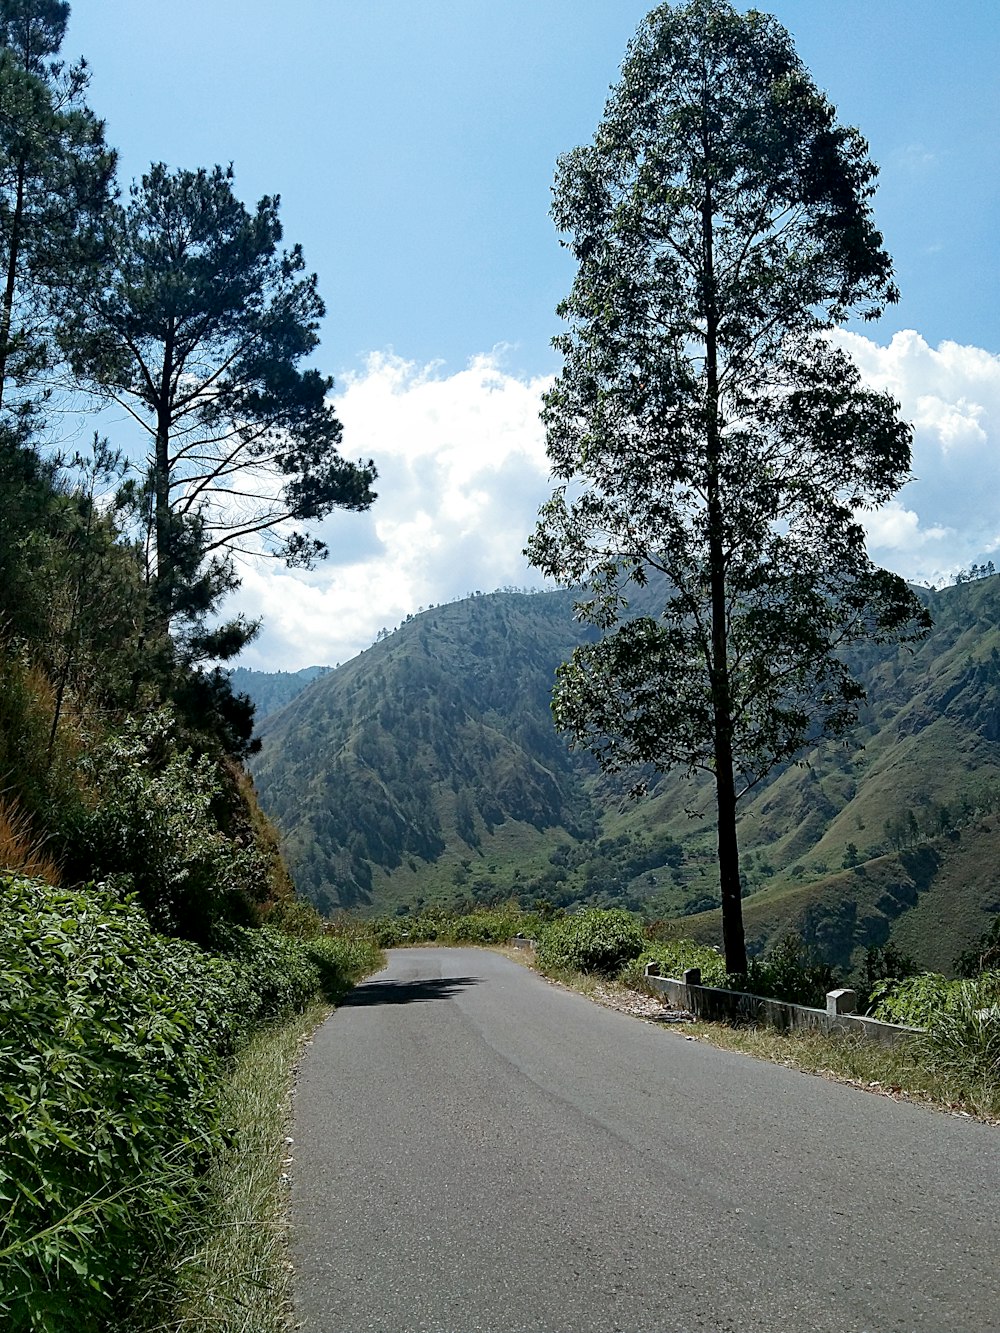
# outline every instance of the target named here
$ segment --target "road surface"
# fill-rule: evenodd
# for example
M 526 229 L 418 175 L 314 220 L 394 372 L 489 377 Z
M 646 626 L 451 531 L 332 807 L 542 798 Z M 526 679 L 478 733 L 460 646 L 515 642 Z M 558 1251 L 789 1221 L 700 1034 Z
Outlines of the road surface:
M 1000 1129 L 933 1112 L 690 1041 L 551 985 L 503 956 L 471 949 L 392 950 L 388 968 L 362 985 L 318 1033 L 303 1062 L 295 1100 L 292 1212 L 297 1311 L 303 1333 L 848 1333 L 985 1333 L 1000 1329 Z

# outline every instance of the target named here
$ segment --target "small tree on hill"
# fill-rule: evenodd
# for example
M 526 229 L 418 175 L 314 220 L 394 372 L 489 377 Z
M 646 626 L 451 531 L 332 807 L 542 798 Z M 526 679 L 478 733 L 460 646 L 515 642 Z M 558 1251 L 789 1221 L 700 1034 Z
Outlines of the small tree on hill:
M 730 971 L 746 970 L 736 818 L 738 798 L 776 763 L 793 758 L 807 742 L 850 725 L 863 692 L 840 653 L 855 638 L 883 640 L 921 631 L 926 616 L 902 580 L 870 564 L 857 512 L 884 503 L 908 477 L 910 434 L 890 396 L 863 388 L 856 367 L 824 334 L 852 312 L 871 318 L 896 297 L 890 262 L 869 210 L 876 172 L 858 131 L 842 127 L 797 57 L 788 34 L 769 16 L 739 13 L 723 0 L 655 8 L 633 42 L 593 143 L 560 159 L 553 214 L 579 265 L 572 292 L 559 309 L 570 329 L 556 341 L 565 364 L 543 407 L 549 457 L 559 486 L 541 514 L 528 551 L 536 566 L 566 585 L 589 586 L 579 614 L 606 633 L 599 642 L 579 647 L 559 673 L 553 706 L 557 723 L 610 770 L 640 765 L 708 772 L 715 786 L 725 954 Z M 652 581 L 663 597 L 660 615 L 621 620 L 631 587 Z
M 326 400 L 332 381 L 302 364 L 318 344 L 316 329 L 324 311 L 314 276 L 306 276 L 300 247 L 282 252 L 277 197 L 264 197 L 251 212 L 233 194 L 231 169 L 173 171 L 158 163 L 132 188 L 130 202 L 116 212 L 112 234 L 113 260 L 104 288 L 85 304 L 66 338 L 73 368 L 94 391 L 124 406 L 149 435 L 148 469 L 135 498 L 147 507 L 151 573 L 161 625 L 175 619 L 198 622 L 235 583 L 232 554 L 277 555 L 291 565 L 307 566 L 326 551 L 324 544 L 301 527 L 338 509 L 364 510 L 373 502 L 374 464 L 347 462 L 338 452 L 343 430 Z M 242 631 L 236 623 L 225 633 L 200 638 L 204 651 L 221 656 L 238 649 Z

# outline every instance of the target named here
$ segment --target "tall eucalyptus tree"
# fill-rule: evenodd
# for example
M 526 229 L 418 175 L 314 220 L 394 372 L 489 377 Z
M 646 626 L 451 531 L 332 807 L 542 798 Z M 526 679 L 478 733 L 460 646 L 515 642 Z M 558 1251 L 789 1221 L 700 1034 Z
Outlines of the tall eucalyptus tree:
M 870 210 L 877 171 L 858 131 L 842 126 L 798 58 L 788 33 L 769 15 L 739 12 L 725 0 L 692 0 L 652 10 L 631 45 L 593 142 L 560 158 L 552 214 L 579 264 L 571 293 L 558 309 L 569 329 L 555 341 L 565 361 L 542 411 L 556 488 L 527 548 L 536 566 L 566 585 L 588 585 L 579 614 L 605 632 L 599 642 L 580 646 L 558 675 L 553 707 L 557 723 L 607 768 L 706 771 L 714 782 L 724 946 L 729 970 L 746 970 L 736 813 L 738 798 L 776 763 L 794 758 L 808 741 L 849 726 L 863 693 L 841 651 L 857 638 L 883 640 L 922 632 L 925 616 L 903 581 L 870 563 L 858 514 L 887 501 L 909 476 L 911 433 L 890 396 L 864 387 L 856 367 L 826 334 L 851 314 L 871 319 L 897 298 L 891 264 Z M 634 584 L 663 588 L 658 616 L 622 616 Z

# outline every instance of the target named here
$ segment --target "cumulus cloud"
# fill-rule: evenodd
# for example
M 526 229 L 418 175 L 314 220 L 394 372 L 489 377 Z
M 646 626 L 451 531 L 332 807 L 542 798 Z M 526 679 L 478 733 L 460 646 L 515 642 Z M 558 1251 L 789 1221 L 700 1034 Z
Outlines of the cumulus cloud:
M 346 660 L 419 608 L 502 586 L 540 583 L 520 553 L 550 487 L 539 409 L 545 378 L 519 378 L 504 370 L 501 350 L 473 358 L 464 370 L 447 375 L 438 365 L 421 366 L 388 354 L 371 355 L 364 370 L 343 381 L 335 405 L 344 425 L 347 456 L 373 458 L 379 469 L 379 499 L 367 515 L 334 514 L 321 528 L 331 557 L 310 573 L 273 566 L 248 567 L 236 602 L 247 614 L 264 617 L 261 638 L 240 658 L 246 665 L 275 670 Z M 833 339 L 853 356 L 867 383 L 891 390 L 914 427 L 913 480 L 880 512 L 864 515 L 872 559 L 912 580 L 939 584 L 1000 548 L 1000 358 L 982 349 L 944 342 L 934 349 L 915 331 L 898 333 L 886 347 L 857 333 L 838 331 Z
M 904 417 L 914 425 L 913 479 L 891 503 L 874 515 L 864 516 L 872 559 L 912 580 L 940 584 L 1000 546 L 1000 358 L 986 350 L 946 341 L 934 349 L 915 331 L 898 332 L 886 347 L 857 333 L 838 331 L 833 340 L 851 354 L 868 384 L 887 389 L 899 400 Z
M 245 665 L 275 670 L 346 660 L 368 645 L 382 627 L 391 628 L 418 608 L 501 586 L 539 583 L 520 553 L 549 488 L 543 431 L 537 415 L 547 379 L 520 379 L 502 369 L 503 350 L 473 358 L 463 371 L 446 375 L 437 365 L 420 366 L 388 354 L 371 355 L 363 372 L 346 378 L 336 398 L 336 410 L 344 425 L 346 456 L 373 458 L 379 470 L 378 499 L 368 515 L 334 514 L 318 530 L 331 549 L 329 558 L 308 574 L 270 565 L 247 568 L 237 601 L 241 610 L 265 620 L 260 638 L 240 659 Z

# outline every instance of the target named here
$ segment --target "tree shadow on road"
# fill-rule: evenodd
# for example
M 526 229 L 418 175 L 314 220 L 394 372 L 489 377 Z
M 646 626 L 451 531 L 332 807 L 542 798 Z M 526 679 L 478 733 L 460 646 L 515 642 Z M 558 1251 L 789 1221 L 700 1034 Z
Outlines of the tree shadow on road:
M 341 1007 L 389 1004 L 404 1004 L 449 998 L 465 988 L 480 984 L 480 979 L 466 976 L 398 981 L 390 980 L 365 982 L 354 989 L 343 1001 Z

